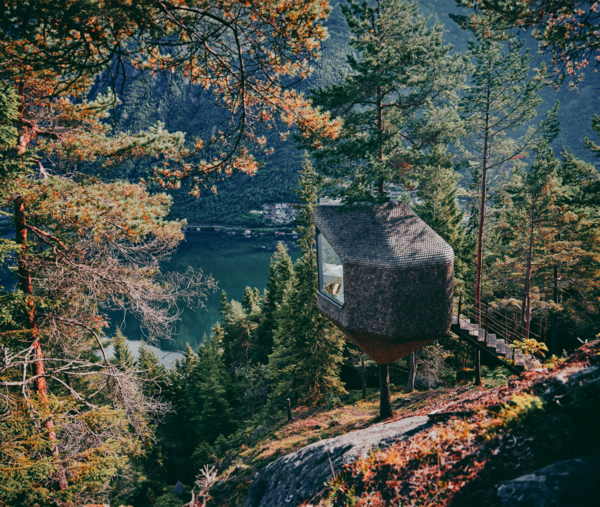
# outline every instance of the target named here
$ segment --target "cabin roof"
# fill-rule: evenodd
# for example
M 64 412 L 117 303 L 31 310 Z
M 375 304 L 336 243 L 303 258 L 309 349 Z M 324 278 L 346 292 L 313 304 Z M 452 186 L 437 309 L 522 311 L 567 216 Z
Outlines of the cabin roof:
M 451 247 L 404 204 L 395 202 L 378 205 L 365 205 L 349 211 L 337 203 L 317 205 L 314 214 L 314 220 L 317 227 L 331 245 L 343 263 L 363 265 L 385 268 L 402 268 L 429 267 L 445 265 L 454 260 L 454 253 Z

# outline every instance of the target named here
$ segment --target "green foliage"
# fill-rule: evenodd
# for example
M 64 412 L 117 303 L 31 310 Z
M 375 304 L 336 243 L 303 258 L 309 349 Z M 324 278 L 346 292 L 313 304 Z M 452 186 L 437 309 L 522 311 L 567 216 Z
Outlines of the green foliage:
M 299 242 L 304 253 L 294 267 L 293 283 L 287 287 L 277 313 L 278 327 L 274 335 L 275 339 L 274 351 L 269 358 L 269 364 L 274 399 L 280 401 L 288 397 L 308 403 L 319 403 L 327 393 L 340 394 L 345 392 L 339 378 L 340 367 L 343 360 L 343 351 L 344 341 L 341 334 L 317 308 L 317 291 L 318 283 L 315 244 L 315 227 L 312 221 L 312 213 L 317 202 L 318 188 L 316 184 L 316 173 L 307 159 L 301 174 L 301 181 L 298 193 L 304 204 L 300 208 L 301 213 L 298 220 L 302 231 L 302 237 Z
M 540 412 L 545 410 L 545 402 L 539 397 L 525 392 L 521 394 L 516 394 L 512 396 L 510 403 L 505 404 L 501 407 L 500 416 L 505 420 L 506 424 L 519 424 L 522 422 L 526 422 L 527 418 L 537 414 Z
M 449 155 L 445 154 L 440 146 L 432 151 L 430 158 L 431 165 L 421 167 L 418 177 L 419 185 L 417 191 L 418 203 L 414 206 L 414 210 L 421 219 L 426 223 L 453 248 L 455 255 L 455 277 L 462 279 L 466 277 L 472 260 L 472 243 L 467 240 L 465 229 L 462 224 L 465 212 L 461 210 L 457 202 L 459 175 L 454 171 Z
M 538 341 L 532 338 L 526 338 L 528 339 L 517 340 L 510 345 L 510 348 L 520 350 L 525 354 L 545 356 L 545 352 L 549 351 L 545 343 Z
M 417 4 L 401 0 L 379 0 L 372 6 L 367 2 L 350 1 L 342 10 L 352 33 L 350 44 L 354 51 L 347 56 L 350 72 L 341 75 L 338 83 L 325 88 L 312 90 L 312 103 L 329 111 L 343 122 L 341 134 L 334 139 L 311 139 L 306 145 L 311 151 L 319 172 L 331 178 L 329 188 L 334 195 L 342 195 L 348 203 L 372 200 L 372 191 L 379 190 L 379 199 L 383 199 L 384 184 L 392 182 L 408 186 L 432 145 L 445 144 L 456 139 L 463 131 L 455 106 L 458 99 L 456 91 L 463 86 L 467 66 L 460 55 L 451 55 L 451 46 L 445 44 L 442 36 L 443 28 L 438 22 L 428 24 L 426 19 L 418 14 Z
M 284 295 L 292 283 L 294 271 L 293 264 L 283 245 L 279 243 L 276 251 L 272 258 L 267 279 L 267 287 L 266 294 L 261 305 L 261 321 L 257 329 L 257 339 L 258 355 L 259 361 L 264 363 L 268 361 L 268 357 L 272 353 L 274 345 L 274 337 L 278 327 L 277 317 L 277 313 L 284 300 Z
M 131 455 L 140 455 L 140 443 L 130 431 L 126 415 L 120 410 L 105 406 L 89 411 L 68 396 L 50 397 L 50 407 L 54 416 L 55 430 L 59 434 L 77 429 L 82 444 L 88 441 L 94 441 L 92 445 L 87 444 L 71 448 L 66 456 L 54 456 L 51 451 L 53 445 L 48 431 L 40 431 L 30 421 L 37 416 L 33 411 L 43 412 L 45 402 L 35 395 L 26 403 L 12 396 L 3 398 L 3 409 L 11 415 L 0 422 L 0 506 L 27 505 L 55 505 L 81 498 L 102 498 L 108 494 L 107 485 L 114 485 L 118 473 L 137 475 L 130 462 Z M 66 471 L 69 482 L 68 488 L 64 490 L 55 490 L 50 479 L 61 469 Z M 112 435 L 110 439 L 103 438 L 108 434 Z
M 120 329 L 117 329 L 113 342 L 114 348 L 114 364 L 124 371 L 130 370 L 134 366 L 136 361 L 127 344 L 126 338 Z
M 236 425 L 232 404 L 235 400 L 231 379 L 225 368 L 223 358 L 219 351 L 217 340 L 211 338 L 203 343 L 199 352 L 200 360 L 198 367 L 198 376 L 200 380 L 197 386 L 198 390 L 197 397 L 201 402 L 202 408 L 198 415 L 197 427 L 204 441 L 214 442 L 218 436 L 231 434 L 234 430 Z

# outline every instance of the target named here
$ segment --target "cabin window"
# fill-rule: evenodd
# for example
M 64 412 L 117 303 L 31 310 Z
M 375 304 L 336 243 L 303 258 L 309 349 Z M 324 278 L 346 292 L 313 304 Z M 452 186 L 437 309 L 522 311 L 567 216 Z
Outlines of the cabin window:
M 320 292 L 342 304 L 344 303 L 343 266 L 340 258 L 323 235 L 318 232 L 317 241 L 318 262 L 319 272 L 319 288 Z

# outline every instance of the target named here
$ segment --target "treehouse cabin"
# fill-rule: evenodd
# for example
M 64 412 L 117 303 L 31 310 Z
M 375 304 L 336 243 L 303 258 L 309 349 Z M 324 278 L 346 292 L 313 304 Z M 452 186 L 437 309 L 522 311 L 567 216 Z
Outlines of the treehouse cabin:
M 347 337 L 378 364 L 386 365 L 440 338 L 449 332 L 452 320 L 453 271 L 454 255 L 452 248 L 405 205 L 400 203 L 390 203 L 382 205 L 361 207 L 348 212 L 338 204 L 318 205 L 314 213 L 314 220 L 317 227 L 317 243 L 319 280 L 318 307 Z

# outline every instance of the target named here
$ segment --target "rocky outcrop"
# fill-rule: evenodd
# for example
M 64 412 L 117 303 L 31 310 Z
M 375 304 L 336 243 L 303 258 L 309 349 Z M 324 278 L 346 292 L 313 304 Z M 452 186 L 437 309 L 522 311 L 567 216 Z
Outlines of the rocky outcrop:
M 417 416 L 385 424 L 375 425 L 363 430 L 354 431 L 340 436 L 314 443 L 294 453 L 281 457 L 264 468 L 251 484 L 246 502 L 243 507 L 292 507 L 312 498 L 324 488 L 324 483 L 332 478 L 332 468 L 337 474 L 342 466 L 368 454 L 372 448 L 384 448 L 425 428 L 429 420 L 427 416 Z
M 595 507 L 600 504 L 600 454 L 596 454 L 579 458 L 561 461 L 505 483 L 498 488 L 498 494 L 502 507 L 550 507 L 554 506 L 567 507 Z

